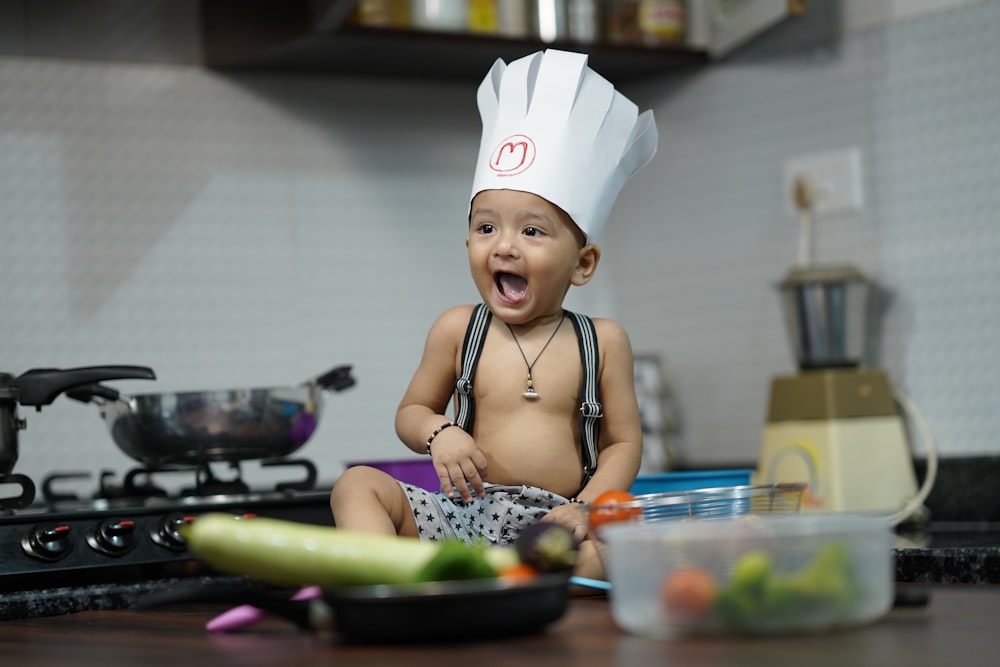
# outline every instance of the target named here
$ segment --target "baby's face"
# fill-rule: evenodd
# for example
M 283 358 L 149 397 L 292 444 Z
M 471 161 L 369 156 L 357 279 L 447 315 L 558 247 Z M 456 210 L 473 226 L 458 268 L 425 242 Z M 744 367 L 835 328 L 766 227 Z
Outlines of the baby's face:
M 565 295 L 571 285 L 581 285 L 588 281 L 593 268 L 581 271 L 581 266 L 586 264 L 587 249 L 595 247 L 584 245 L 584 236 L 564 211 L 537 195 L 515 190 L 488 190 L 480 193 L 473 199 L 467 244 L 472 275 L 480 295 L 496 316 L 511 324 L 520 324 L 560 313 Z

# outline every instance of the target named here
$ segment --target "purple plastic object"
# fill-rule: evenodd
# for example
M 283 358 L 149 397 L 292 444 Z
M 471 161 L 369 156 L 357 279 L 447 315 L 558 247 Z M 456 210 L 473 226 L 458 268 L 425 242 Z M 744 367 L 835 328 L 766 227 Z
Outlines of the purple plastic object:
M 206 624 L 206 631 L 211 632 L 230 632 L 247 627 L 267 617 L 269 613 L 259 608 L 249 604 L 236 606 L 209 620 Z M 320 587 L 310 586 L 300 590 L 290 599 L 295 600 L 306 600 L 319 598 L 322 593 Z
M 440 491 L 440 482 L 435 471 L 430 457 L 416 459 L 382 460 L 351 462 L 347 463 L 347 468 L 362 465 L 372 467 L 383 471 L 400 481 L 434 492 Z

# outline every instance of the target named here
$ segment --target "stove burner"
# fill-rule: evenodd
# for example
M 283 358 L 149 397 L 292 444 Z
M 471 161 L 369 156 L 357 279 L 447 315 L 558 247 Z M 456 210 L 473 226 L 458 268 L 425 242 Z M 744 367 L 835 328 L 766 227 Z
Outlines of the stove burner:
M 168 497 L 168 492 L 164 489 L 153 484 L 149 478 L 149 471 L 142 469 L 133 469 L 126 474 L 124 484 L 120 487 L 115 487 L 110 484 L 109 480 L 113 478 L 114 474 L 107 471 L 102 472 L 99 495 L 97 497 L 110 498 L 137 498 Z M 137 483 L 137 478 L 141 475 L 146 475 L 146 481 L 142 483 Z
M 15 496 L 9 496 L 0 498 L 0 514 L 9 514 L 12 510 L 21 509 L 31 504 L 35 497 L 35 486 L 32 480 L 28 477 L 22 474 L 2 474 L 0 477 L 0 486 L 7 485 L 14 485 L 20 487 L 20 493 Z
M 316 466 L 312 461 L 305 459 L 291 459 L 275 458 L 273 459 L 265 459 L 260 462 L 261 467 L 301 467 L 305 472 L 305 476 L 302 480 L 295 482 L 282 482 L 277 484 L 275 489 L 279 491 L 306 491 L 315 490 L 318 472 Z
M 318 475 L 316 465 L 307 459 L 276 458 L 259 460 L 261 468 L 298 468 L 304 471 L 302 477 L 278 482 L 272 490 L 254 491 L 243 479 L 239 462 L 228 462 L 228 468 L 233 471 L 231 477 L 219 476 L 207 462 L 194 466 L 164 466 L 136 467 L 126 472 L 120 484 L 115 482 L 115 471 L 101 470 L 99 486 L 91 497 L 95 505 L 120 508 L 148 505 L 163 505 L 179 501 L 187 504 L 192 501 L 212 502 L 267 494 L 290 495 L 315 490 Z M 47 476 L 42 482 L 42 496 L 50 509 L 63 509 L 82 502 L 78 494 L 58 490 L 59 483 L 70 480 L 91 478 L 88 472 L 56 472 Z M 193 475 L 193 484 L 182 488 L 172 494 L 153 479 L 167 475 Z M 17 508 L 26 506 L 34 498 L 34 486 L 28 478 L 21 476 L 12 477 L 22 477 L 30 487 L 31 497 Z
M 237 476 L 230 480 L 221 480 L 216 477 L 208 465 L 199 465 L 196 474 L 196 485 L 192 488 L 185 488 L 181 490 L 181 495 L 185 497 L 193 496 L 198 497 L 222 495 L 241 495 L 250 493 L 249 486 L 240 478 L 237 464 L 233 463 L 231 467 L 237 470 Z

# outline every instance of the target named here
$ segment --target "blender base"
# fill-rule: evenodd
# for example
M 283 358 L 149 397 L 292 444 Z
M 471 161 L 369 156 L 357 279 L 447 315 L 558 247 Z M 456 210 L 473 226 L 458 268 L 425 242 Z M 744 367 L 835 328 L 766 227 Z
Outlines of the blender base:
M 802 506 L 802 511 L 855 511 L 895 513 L 918 492 L 910 448 L 901 416 L 897 410 L 888 378 L 880 369 L 852 368 L 812 370 L 773 379 L 768 410 L 768 420 L 763 431 L 760 458 L 753 482 L 761 484 L 803 482 L 809 485 Z

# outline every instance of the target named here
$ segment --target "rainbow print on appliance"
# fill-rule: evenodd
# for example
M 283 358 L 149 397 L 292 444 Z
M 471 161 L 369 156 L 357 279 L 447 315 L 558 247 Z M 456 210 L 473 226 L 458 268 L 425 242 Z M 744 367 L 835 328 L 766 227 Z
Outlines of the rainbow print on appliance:
M 841 512 L 848 511 L 895 513 L 914 497 L 917 491 L 915 475 L 901 419 L 897 416 L 873 416 L 836 419 L 769 421 L 763 430 L 761 451 L 755 483 L 804 482 L 810 484 L 802 506 L 803 511 Z
M 798 440 L 775 450 L 766 467 L 762 466 L 756 483 L 769 484 L 795 482 L 805 482 L 808 486 L 803 495 L 802 503 L 804 508 L 823 509 L 825 491 L 819 477 L 820 462 L 815 444 L 806 440 Z

